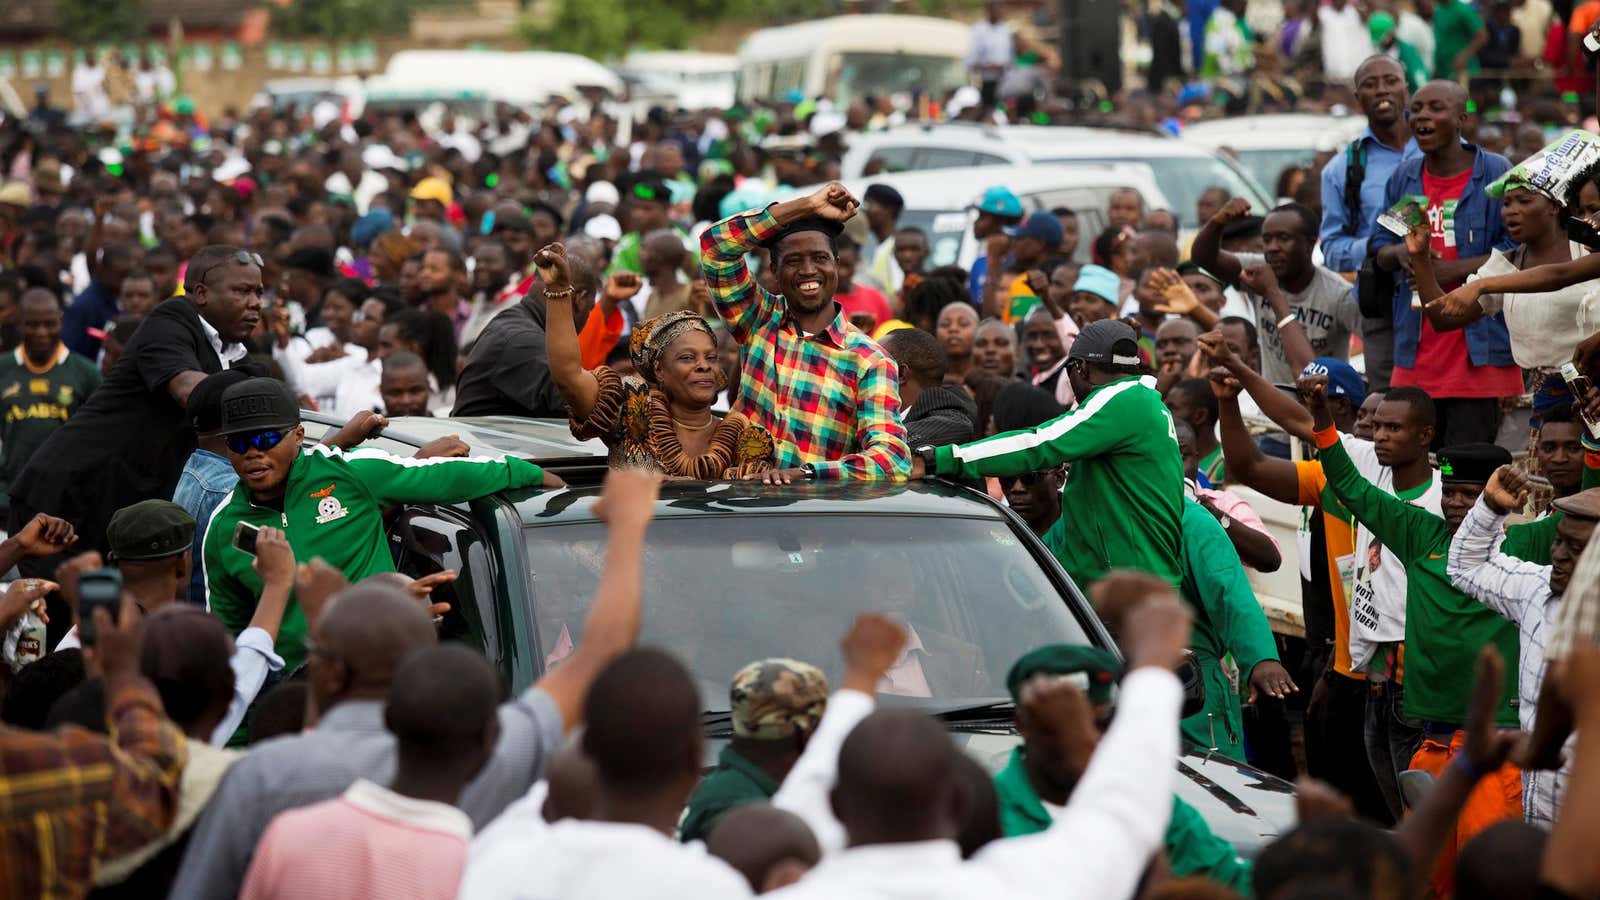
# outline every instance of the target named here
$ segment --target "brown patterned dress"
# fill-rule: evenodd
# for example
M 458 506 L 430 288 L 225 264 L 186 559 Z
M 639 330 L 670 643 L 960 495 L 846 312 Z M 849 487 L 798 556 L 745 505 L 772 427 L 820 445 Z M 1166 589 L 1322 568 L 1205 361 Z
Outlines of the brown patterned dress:
M 609 461 L 611 466 L 635 466 L 659 470 L 668 475 L 703 480 L 734 479 L 760 473 L 775 465 L 775 445 L 767 430 L 750 424 L 742 414 L 729 413 L 716 424 L 707 451 L 698 457 L 688 457 L 678 438 L 664 396 L 636 376 L 623 377 L 606 365 L 592 371 L 600 386 L 595 404 L 586 420 L 571 419 L 571 432 L 579 439 L 600 438 L 610 450 Z

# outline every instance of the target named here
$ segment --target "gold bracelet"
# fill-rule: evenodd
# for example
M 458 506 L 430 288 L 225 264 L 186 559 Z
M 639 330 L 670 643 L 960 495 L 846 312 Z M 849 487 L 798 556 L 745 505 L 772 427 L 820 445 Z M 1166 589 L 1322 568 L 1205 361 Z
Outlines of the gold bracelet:
M 564 289 L 551 290 L 547 289 L 544 293 L 545 299 L 570 299 L 575 293 L 575 288 L 570 286 Z

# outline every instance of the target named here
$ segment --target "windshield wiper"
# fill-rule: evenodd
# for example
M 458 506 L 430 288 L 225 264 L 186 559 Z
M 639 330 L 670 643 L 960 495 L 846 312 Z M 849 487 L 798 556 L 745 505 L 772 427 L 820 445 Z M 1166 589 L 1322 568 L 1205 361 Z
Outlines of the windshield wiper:
M 1006 698 L 954 706 L 931 713 L 933 717 L 943 722 L 952 723 L 1009 720 L 1015 715 L 1015 704 L 1010 698 Z

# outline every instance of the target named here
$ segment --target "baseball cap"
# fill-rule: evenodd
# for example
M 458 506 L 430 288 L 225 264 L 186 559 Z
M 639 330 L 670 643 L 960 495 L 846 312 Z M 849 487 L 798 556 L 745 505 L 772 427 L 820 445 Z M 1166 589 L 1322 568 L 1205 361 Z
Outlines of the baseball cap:
M 664 179 L 656 175 L 646 174 L 637 179 L 628 191 L 629 195 L 636 200 L 669 204 L 673 202 L 671 189 Z
M 1115 273 L 1104 267 L 1092 263 L 1081 267 L 1073 288 L 1074 292 L 1087 292 L 1095 295 L 1115 307 L 1119 304 L 1120 279 Z
M 187 408 L 196 432 L 203 435 L 215 432 L 222 427 L 222 397 L 229 388 L 252 377 L 249 373 L 236 368 L 230 368 L 206 377 L 194 387 L 188 399 Z
M 1119 320 L 1107 319 L 1093 322 L 1086 326 L 1074 341 L 1068 358 L 1080 359 L 1093 364 L 1109 366 L 1137 366 L 1141 360 L 1137 335 L 1129 325 Z
M 1218 276 L 1191 260 L 1185 260 L 1176 266 L 1176 272 L 1181 276 L 1196 274 L 1211 280 L 1221 286 L 1226 287 L 1225 283 Z
M 255 377 L 229 387 L 222 395 L 221 433 L 225 435 L 290 428 L 300 423 L 299 402 L 285 382 L 270 378 Z
M 431 176 L 422 179 L 414 186 L 409 195 L 412 200 L 432 200 L 447 206 L 452 202 L 453 196 L 452 190 L 448 182 L 440 178 Z
M 826 707 L 828 687 L 824 673 L 810 664 L 788 658 L 772 658 L 749 663 L 734 676 L 730 691 L 732 725 L 735 736 L 763 740 L 785 739 L 799 731 L 809 732 L 816 727 Z
M 1472 443 L 1441 448 L 1437 455 L 1441 481 L 1445 483 L 1461 483 L 1486 484 L 1497 468 L 1512 463 L 1512 456 L 1506 449 L 1490 443 Z
M 1082 675 L 1080 686 L 1093 704 L 1103 704 L 1111 701 L 1114 686 L 1121 669 L 1119 660 L 1108 651 L 1090 646 L 1062 644 L 1051 644 L 1037 648 L 1018 659 L 1007 673 L 1006 684 L 1013 701 L 1020 701 L 1020 693 L 1024 684 L 1035 675 Z
M 1004 229 L 1005 233 L 1014 238 L 1037 238 L 1049 248 L 1058 247 L 1064 236 L 1064 230 L 1058 218 L 1047 211 L 1041 211 L 1031 214 L 1022 224 Z
M 620 195 L 615 185 L 607 181 L 598 181 L 589 185 L 585 192 L 585 202 L 589 204 L 605 203 L 614 206 L 620 202 Z
M 191 547 L 196 526 L 194 518 L 182 507 L 170 501 L 157 499 L 149 499 L 118 510 L 112 516 L 107 526 L 106 535 L 111 554 L 115 559 L 132 561 L 158 559 L 173 556 Z
M 589 218 L 584 226 L 583 231 L 587 236 L 603 240 L 621 241 L 622 232 L 619 222 L 611 215 L 602 213 Z
M 980 212 L 1011 219 L 1022 219 L 1024 212 L 1020 199 L 1008 189 L 1002 186 L 991 186 L 985 190 L 982 196 L 974 207 Z
M 1307 364 L 1300 373 L 1301 377 L 1313 375 L 1325 375 L 1328 379 L 1327 395 L 1331 397 L 1346 397 L 1353 407 L 1360 407 L 1366 397 L 1366 389 L 1362 377 L 1348 362 L 1331 357 L 1318 357 Z

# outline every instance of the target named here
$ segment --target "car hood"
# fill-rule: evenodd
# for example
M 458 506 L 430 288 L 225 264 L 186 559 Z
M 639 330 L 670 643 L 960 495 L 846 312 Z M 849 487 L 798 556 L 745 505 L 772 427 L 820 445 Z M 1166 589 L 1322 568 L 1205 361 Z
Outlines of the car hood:
M 1295 825 L 1293 786 L 1288 782 L 1235 761 L 1203 753 L 1198 747 L 1186 743 L 1177 764 L 1180 777 L 1175 782 L 1174 794 L 1196 809 L 1215 835 L 1231 843 L 1242 858 L 1254 858 L 1271 842 Z M 950 726 L 951 739 L 994 774 L 1003 769 L 1021 738 L 1010 723 Z M 712 767 L 726 742 L 725 737 L 712 737 L 707 740 L 707 768 Z

